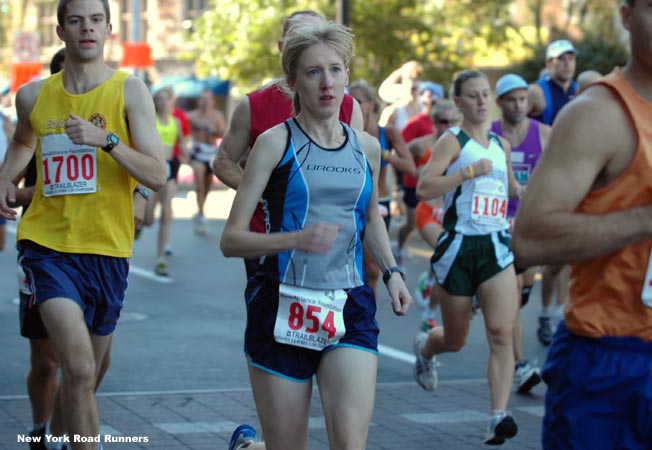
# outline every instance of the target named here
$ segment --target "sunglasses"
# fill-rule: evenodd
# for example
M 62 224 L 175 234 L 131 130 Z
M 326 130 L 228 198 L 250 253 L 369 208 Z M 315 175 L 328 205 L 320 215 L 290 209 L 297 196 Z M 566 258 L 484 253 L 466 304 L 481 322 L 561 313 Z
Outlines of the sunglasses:
M 454 120 L 452 119 L 445 119 L 435 118 L 435 120 L 436 122 L 444 125 L 448 125 L 454 123 Z

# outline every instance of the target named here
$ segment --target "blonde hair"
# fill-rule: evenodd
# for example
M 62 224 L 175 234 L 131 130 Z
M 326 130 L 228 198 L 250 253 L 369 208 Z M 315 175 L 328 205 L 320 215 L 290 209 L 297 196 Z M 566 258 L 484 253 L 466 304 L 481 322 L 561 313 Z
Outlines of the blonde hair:
M 323 43 L 335 51 L 341 58 L 347 69 L 353 55 L 353 34 L 350 28 L 333 22 L 327 22 L 321 25 L 315 25 L 295 26 L 291 27 L 284 40 L 281 61 L 283 71 L 285 78 L 280 87 L 293 98 L 293 106 L 295 115 L 301 111 L 300 96 L 289 88 L 288 82 L 297 80 L 298 62 L 300 57 L 306 49 L 319 43 Z
M 282 27 L 282 32 L 281 39 L 283 40 L 287 34 L 291 27 L 301 25 L 305 21 L 305 17 L 300 16 L 307 16 L 319 20 L 326 22 L 325 17 L 313 10 L 299 10 L 290 14 L 284 21 Z

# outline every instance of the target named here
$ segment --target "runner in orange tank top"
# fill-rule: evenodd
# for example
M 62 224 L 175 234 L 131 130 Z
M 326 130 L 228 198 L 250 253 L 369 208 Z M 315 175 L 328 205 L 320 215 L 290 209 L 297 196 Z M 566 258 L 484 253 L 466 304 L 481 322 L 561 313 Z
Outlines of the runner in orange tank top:
M 649 120 L 652 113 L 652 4 L 638 0 L 627 0 L 620 8 L 623 26 L 630 32 L 631 58 L 623 69 L 618 69 L 588 89 L 562 112 L 524 197 L 517 215 L 513 246 L 518 262 L 523 265 L 572 263 L 571 290 L 563 321 L 555 334 L 543 372 L 544 381 L 548 384 L 543 432 L 543 449 L 590 448 L 652 448 L 652 225 L 652 124 Z

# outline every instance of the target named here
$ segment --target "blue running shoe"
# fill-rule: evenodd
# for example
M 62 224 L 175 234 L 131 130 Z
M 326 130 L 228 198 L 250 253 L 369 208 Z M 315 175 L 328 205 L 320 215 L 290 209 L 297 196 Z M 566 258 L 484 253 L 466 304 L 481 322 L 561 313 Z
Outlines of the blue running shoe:
M 233 433 L 231 439 L 228 450 L 239 450 L 243 446 L 247 444 L 256 442 L 257 435 L 255 430 L 250 424 L 244 424 L 237 427 Z

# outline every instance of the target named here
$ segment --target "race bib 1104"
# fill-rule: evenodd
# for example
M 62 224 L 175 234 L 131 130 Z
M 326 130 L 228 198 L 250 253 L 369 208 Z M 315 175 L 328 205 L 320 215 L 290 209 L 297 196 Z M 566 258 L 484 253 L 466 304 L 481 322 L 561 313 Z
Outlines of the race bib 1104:
M 497 227 L 501 227 L 505 225 L 508 203 L 506 190 L 503 184 L 494 180 L 488 178 L 477 181 L 474 188 L 471 208 L 471 218 L 474 222 L 484 225 Z
M 279 303 L 274 330 L 274 337 L 277 342 L 319 351 L 331 345 L 336 344 L 346 331 L 344 323 L 343 312 L 347 297 L 346 292 L 340 289 L 332 290 L 319 290 L 281 284 L 279 284 Z
M 95 147 L 86 146 L 74 144 L 66 134 L 45 135 L 41 140 L 41 156 L 43 191 L 45 197 L 73 194 L 85 194 L 97 192 L 97 156 Z

